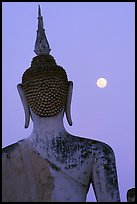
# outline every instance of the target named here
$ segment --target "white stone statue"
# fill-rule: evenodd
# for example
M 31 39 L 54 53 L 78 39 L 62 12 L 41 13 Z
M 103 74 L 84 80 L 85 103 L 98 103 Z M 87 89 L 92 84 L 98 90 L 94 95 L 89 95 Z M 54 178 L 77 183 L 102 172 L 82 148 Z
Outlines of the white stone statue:
M 65 112 L 69 124 L 72 125 L 71 114 L 70 114 L 73 83 L 67 79 L 67 75 L 65 71 L 62 67 L 57 65 L 53 57 L 49 54 L 50 50 L 49 48 L 49 52 L 43 53 L 38 52 L 38 56 L 34 57 L 31 64 L 31 67 L 24 72 L 22 79 L 22 83 L 17 86 L 25 112 L 25 128 L 29 127 L 30 116 L 33 122 L 33 129 L 31 135 L 27 138 L 16 143 L 3 148 L 2 157 L 2 201 L 5 202 L 86 202 L 86 197 L 91 183 L 93 188 L 97 202 L 120 202 L 115 156 L 111 147 L 103 142 L 72 135 L 66 131 L 63 123 L 63 119 Z

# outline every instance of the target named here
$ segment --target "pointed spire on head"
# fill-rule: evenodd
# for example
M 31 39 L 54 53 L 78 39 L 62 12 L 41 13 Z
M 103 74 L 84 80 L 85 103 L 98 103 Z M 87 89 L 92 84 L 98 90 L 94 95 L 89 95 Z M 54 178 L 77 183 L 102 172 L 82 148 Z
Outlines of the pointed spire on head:
M 41 12 L 40 5 L 38 5 L 38 17 L 41 17 Z
M 45 55 L 49 54 L 51 49 L 50 48 L 45 32 L 45 29 L 43 27 L 43 17 L 41 16 L 41 12 L 40 5 L 38 5 L 38 27 L 36 40 L 35 45 L 35 50 L 34 50 L 37 55 Z

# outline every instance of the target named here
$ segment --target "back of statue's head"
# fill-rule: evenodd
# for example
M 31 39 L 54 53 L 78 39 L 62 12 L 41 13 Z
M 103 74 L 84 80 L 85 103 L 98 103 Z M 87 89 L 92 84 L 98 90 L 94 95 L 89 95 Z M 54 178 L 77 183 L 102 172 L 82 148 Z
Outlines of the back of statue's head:
M 35 52 L 37 56 L 34 57 L 31 62 L 31 66 L 23 73 L 22 80 L 22 84 L 18 84 L 17 87 L 23 103 L 25 114 L 25 127 L 27 128 L 29 124 L 30 110 L 40 117 L 49 117 L 57 115 L 60 111 L 64 109 L 69 125 L 72 125 L 72 122 L 70 114 L 70 107 L 71 99 L 73 84 L 72 82 L 68 80 L 67 74 L 64 68 L 58 65 L 57 64 L 54 58 L 50 53 L 50 47 L 45 33 L 45 29 L 43 27 L 43 18 L 41 15 L 40 5 L 38 11 L 38 27 L 36 40 L 35 45 Z
M 66 72 L 62 67 L 57 65 L 53 57 L 49 54 L 47 55 L 39 55 L 33 58 L 32 62 L 31 63 L 31 67 L 26 70 L 23 75 L 22 79 L 22 83 L 23 87 L 29 107 L 31 108 L 33 112 L 40 116 L 47 117 L 53 116 L 60 112 L 65 107 L 68 89 L 68 81 Z

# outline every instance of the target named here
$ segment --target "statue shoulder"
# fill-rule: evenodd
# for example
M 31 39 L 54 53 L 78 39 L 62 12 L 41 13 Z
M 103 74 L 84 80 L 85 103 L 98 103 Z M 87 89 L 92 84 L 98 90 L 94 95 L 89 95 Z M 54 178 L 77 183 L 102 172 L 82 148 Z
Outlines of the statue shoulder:
M 14 144 L 9 145 L 3 148 L 2 151 L 2 155 L 5 154 L 11 153 L 11 152 L 15 150 L 18 145 L 18 143 L 14 143 Z
M 70 135 L 72 136 L 74 141 L 76 141 L 72 144 L 75 144 L 75 142 L 80 145 L 78 146 L 80 147 L 85 150 L 87 150 L 85 151 L 89 154 L 90 153 L 93 155 L 105 154 L 106 156 L 108 155 L 112 155 L 110 156 L 114 157 L 114 151 L 112 147 L 108 144 L 104 142 L 97 140 L 92 139 L 78 136 Z
M 93 150 L 96 149 L 97 154 L 101 156 L 102 154 L 106 156 L 104 157 L 110 157 L 115 158 L 115 156 L 113 148 L 108 144 L 104 142 L 96 140 L 92 140 L 91 138 L 91 142 Z
M 17 142 L 7 146 L 3 148 L 2 149 L 2 157 L 4 160 L 5 156 L 6 158 L 10 158 L 14 153 L 19 151 L 19 142 L 23 142 L 25 140 L 21 140 Z
M 98 149 L 106 154 L 114 154 L 114 151 L 112 147 L 108 144 L 104 142 L 95 140 L 91 140 L 91 143 L 95 145 Z

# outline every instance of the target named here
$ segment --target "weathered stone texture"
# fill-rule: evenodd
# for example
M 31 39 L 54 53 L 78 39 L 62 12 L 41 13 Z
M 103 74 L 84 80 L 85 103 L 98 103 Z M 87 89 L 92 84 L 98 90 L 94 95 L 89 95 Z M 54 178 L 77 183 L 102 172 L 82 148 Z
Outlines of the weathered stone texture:
M 3 149 L 2 162 L 2 201 L 5 202 L 50 202 L 51 198 L 54 180 L 50 173 L 47 161 L 38 156 L 38 154 L 31 149 L 27 147 L 26 142 L 24 145 L 24 141 L 21 141 L 11 146 L 9 146 Z

